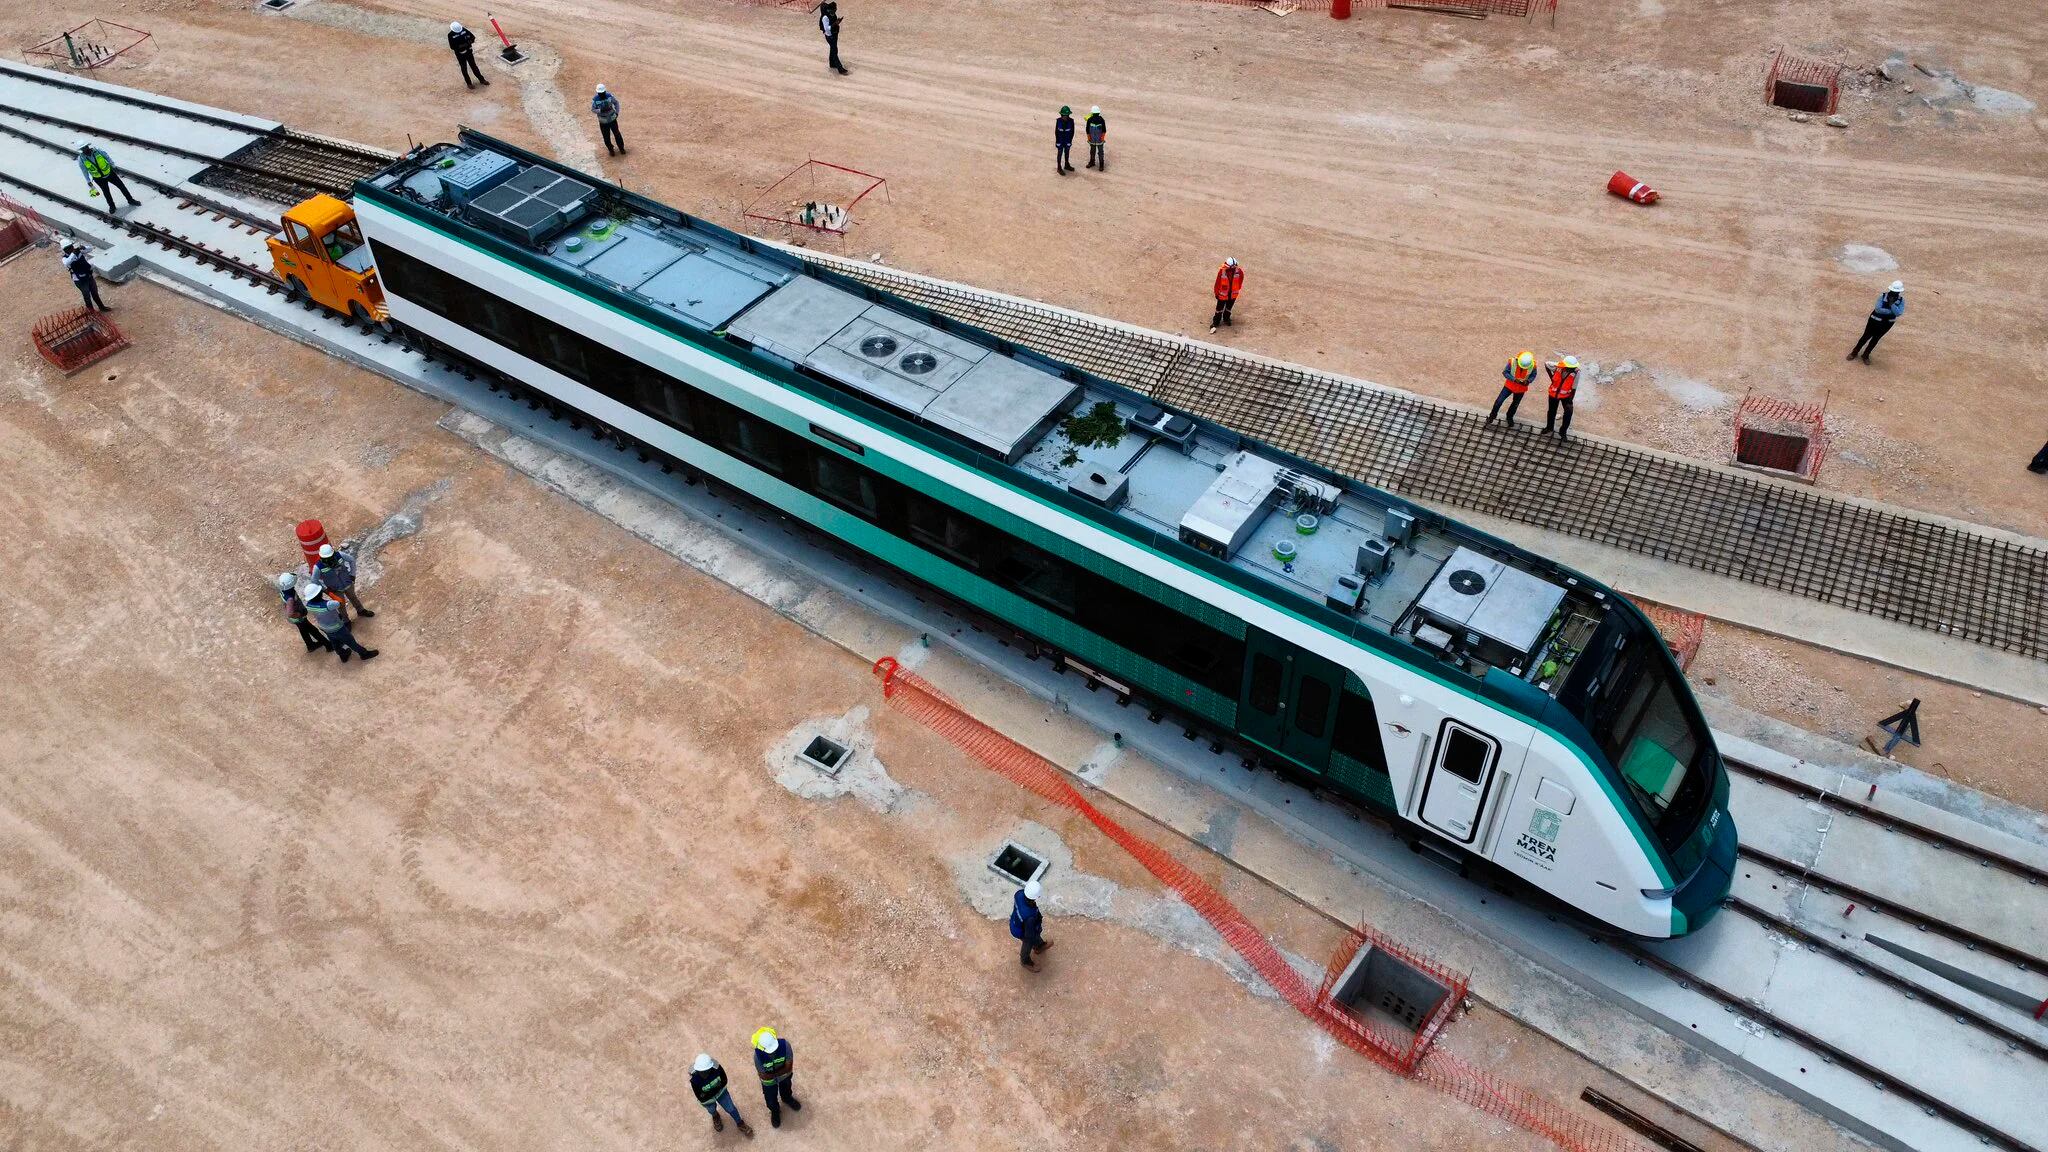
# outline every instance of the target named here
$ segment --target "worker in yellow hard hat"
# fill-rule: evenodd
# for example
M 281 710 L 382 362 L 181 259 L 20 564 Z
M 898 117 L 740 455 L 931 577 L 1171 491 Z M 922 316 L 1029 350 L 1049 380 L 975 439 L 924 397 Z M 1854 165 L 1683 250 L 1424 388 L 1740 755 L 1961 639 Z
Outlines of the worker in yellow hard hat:
M 1571 419 L 1579 372 L 1579 364 L 1575 356 L 1566 355 L 1559 361 L 1545 365 L 1549 380 L 1548 399 L 1548 413 L 1544 433 L 1549 434 L 1554 428 L 1560 441 L 1566 439 Z M 1557 420 L 1561 409 L 1563 418 L 1561 424 Z
M 1504 383 L 1494 402 L 1486 422 L 1490 425 L 1499 415 L 1503 401 L 1508 403 L 1506 423 L 1509 428 L 1515 427 L 1515 417 L 1522 399 L 1535 378 L 1537 365 L 1536 356 L 1532 351 L 1522 350 L 1507 363 L 1502 374 Z
M 779 1036 L 771 1027 L 761 1027 L 752 1036 L 753 1058 L 760 1079 L 772 1127 L 779 1128 L 782 1123 L 781 1104 L 787 1103 L 792 1111 L 802 1111 L 802 1105 L 793 1092 L 793 1046 L 788 1040 Z

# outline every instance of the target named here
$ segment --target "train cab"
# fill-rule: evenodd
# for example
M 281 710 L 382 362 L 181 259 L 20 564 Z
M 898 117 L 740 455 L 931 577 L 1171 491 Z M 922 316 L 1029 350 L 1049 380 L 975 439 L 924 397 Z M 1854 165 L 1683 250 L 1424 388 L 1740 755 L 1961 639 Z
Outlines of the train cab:
M 372 256 L 350 204 L 322 193 L 300 203 L 282 214 L 280 231 L 267 240 L 276 275 L 284 281 L 295 299 L 304 298 L 363 323 L 390 324 Z

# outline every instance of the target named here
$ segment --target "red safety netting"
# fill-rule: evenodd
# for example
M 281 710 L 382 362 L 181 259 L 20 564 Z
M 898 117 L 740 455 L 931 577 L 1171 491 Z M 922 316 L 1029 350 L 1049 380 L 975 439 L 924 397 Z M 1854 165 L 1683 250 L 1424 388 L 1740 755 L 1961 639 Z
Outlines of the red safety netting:
M 1773 53 L 1767 73 L 1764 94 L 1767 102 L 1775 106 L 1821 115 L 1834 114 L 1838 102 L 1841 65 L 1834 62 L 1798 56 L 1780 49 Z
M 25 55 L 50 59 L 79 68 L 97 68 L 142 47 L 151 40 L 151 33 L 103 19 L 94 19 L 24 50 Z
M 1280 997 L 1344 1045 L 1391 1071 L 1406 1075 L 1547 1139 L 1568 1152 L 1645 1152 L 1634 1139 L 1474 1066 L 1431 1044 L 1463 999 L 1466 983 L 1435 964 L 1418 958 L 1362 926 L 1351 934 L 1329 971 L 1338 975 L 1366 942 L 1392 950 L 1406 963 L 1439 977 L 1457 993 L 1445 997 L 1410 1036 L 1395 1035 L 1372 1026 L 1331 999 L 1334 976 L 1328 973 L 1316 989 L 1232 903 L 1173 855 L 1128 830 L 1101 812 L 1058 766 L 970 716 L 929 682 L 901 668 L 893 657 L 883 657 L 872 666 L 889 704 L 926 725 L 988 768 L 1049 803 L 1077 812 L 1195 910 Z
M 68 373 L 75 372 L 128 346 L 128 340 L 105 314 L 81 306 L 44 317 L 33 324 L 31 334 L 33 346 L 51 364 Z
M 1632 593 L 1624 593 L 1654 624 L 1672 652 L 1682 671 L 1689 669 L 1704 639 L 1706 618 L 1703 614 L 1684 610 L 1643 598 Z
M 30 246 L 39 244 L 54 233 L 52 228 L 32 207 L 0 193 L 0 260 Z
M 1733 428 L 1733 453 L 1736 464 L 1782 473 L 1806 481 L 1814 481 L 1830 447 L 1831 437 L 1825 423 L 1825 403 L 1802 403 L 1751 394 L 1746 395 L 1735 413 Z
M 885 189 L 885 178 L 827 162 L 808 159 L 764 189 L 742 209 L 746 220 L 799 227 L 819 232 L 843 236 L 850 225 L 852 208 L 877 189 Z

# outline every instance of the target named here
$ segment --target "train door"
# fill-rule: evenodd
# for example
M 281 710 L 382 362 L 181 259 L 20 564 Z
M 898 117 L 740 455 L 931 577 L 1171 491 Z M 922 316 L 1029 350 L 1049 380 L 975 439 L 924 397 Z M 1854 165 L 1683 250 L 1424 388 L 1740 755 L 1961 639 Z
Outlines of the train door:
M 1497 740 L 1449 718 L 1442 723 L 1420 806 L 1420 821 L 1465 845 L 1474 843 L 1482 823 L 1482 815 L 1496 775 L 1500 746 Z
M 306 294 L 322 305 L 338 311 L 344 310 L 333 282 L 334 277 L 325 251 L 310 230 L 298 221 L 287 218 L 282 222 L 288 242 L 293 251 L 293 275 L 301 283 Z
M 1247 658 L 1238 723 L 1240 735 L 1319 774 L 1328 767 L 1339 693 L 1345 679 L 1342 667 L 1252 627 L 1246 637 Z

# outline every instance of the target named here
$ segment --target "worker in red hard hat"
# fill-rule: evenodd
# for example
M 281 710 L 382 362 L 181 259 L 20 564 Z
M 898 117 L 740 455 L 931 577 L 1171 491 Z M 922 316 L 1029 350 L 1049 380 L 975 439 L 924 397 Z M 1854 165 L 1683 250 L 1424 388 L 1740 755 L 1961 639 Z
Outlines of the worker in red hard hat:
M 1485 422 L 1491 425 L 1499 415 L 1503 401 L 1508 403 L 1506 423 L 1509 428 L 1515 427 L 1515 417 L 1523 397 L 1527 392 L 1536 375 L 1537 362 L 1533 351 L 1523 350 L 1507 362 L 1502 374 L 1504 383 Z
M 1566 355 L 1558 362 L 1546 363 L 1545 368 L 1549 379 L 1547 420 L 1543 431 L 1546 435 L 1554 430 L 1560 441 L 1566 439 L 1571 419 L 1580 366 L 1575 356 Z M 1561 409 L 1563 418 L 1561 425 L 1558 420 Z
M 1231 310 L 1241 293 L 1243 284 L 1243 272 L 1234 257 L 1228 257 L 1219 268 L 1214 283 L 1215 310 L 1212 316 L 1211 333 L 1217 331 L 1218 327 L 1231 325 Z

